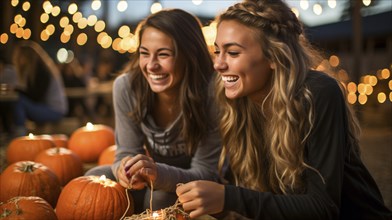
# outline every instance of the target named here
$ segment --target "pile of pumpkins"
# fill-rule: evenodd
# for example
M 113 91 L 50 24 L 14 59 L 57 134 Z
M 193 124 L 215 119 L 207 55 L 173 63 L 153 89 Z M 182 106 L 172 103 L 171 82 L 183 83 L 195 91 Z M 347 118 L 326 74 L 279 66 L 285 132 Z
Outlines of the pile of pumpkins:
M 0 174 L 0 215 L 2 219 L 44 219 L 48 220 L 57 219 L 119 219 L 133 214 L 133 202 L 132 198 L 123 187 L 116 182 L 101 176 L 83 176 L 85 170 L 83 165 L 89 163 L 96 163 L 100 165 L 113 163 L 115 149 L 113 128 L 100 124 L 96 125 L 89 124 L 74 131 L 69 138 L 65 134 L 51 135 L 30 135 L 13 139 L 8 146 L 6 155 L 8 164 L 7 168 Z

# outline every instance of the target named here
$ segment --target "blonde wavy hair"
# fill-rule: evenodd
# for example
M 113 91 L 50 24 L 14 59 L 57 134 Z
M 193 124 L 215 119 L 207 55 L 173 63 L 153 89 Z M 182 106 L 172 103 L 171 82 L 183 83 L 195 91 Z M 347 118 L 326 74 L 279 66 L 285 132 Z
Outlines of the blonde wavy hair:
M 223 149 L 220 161 L 220 169 L 222 169 L 224 162 L 228 159 L 232 171 L 237 185 L 260 191 L 269 191 L 282 194 L 304 191 L 304 184 L 302 176 L 305 169 L 310 169 L 318 173 L 323 180 L 323 178 L 319 172 L 304 162 L 304 147 L 313 125 L 314 119 L 314 110 L 312 104 L 312 94 L 305 84 L 305 80 L 309 70 L 315 68 L 322 58 L 321 54 L 312 47 L 304 35 L 302 26 L 295 15 L 285 3 L 280 0 L 250 0 L 233 5 L 217 18 L 218 25 L 224 20 L 234 20 L 255 30 L 265 57 L 276 66 L 272 74 L 270 91 L 262 103 L 257 103 L 246 97 L 230 100 L 225 97 L 224 87 L 221 78 L 216 78 L 217 100 L 221 107 L 221 126 Z M 358 125 L 352 113 L 348 111 L 354 141 L 358 141 Z

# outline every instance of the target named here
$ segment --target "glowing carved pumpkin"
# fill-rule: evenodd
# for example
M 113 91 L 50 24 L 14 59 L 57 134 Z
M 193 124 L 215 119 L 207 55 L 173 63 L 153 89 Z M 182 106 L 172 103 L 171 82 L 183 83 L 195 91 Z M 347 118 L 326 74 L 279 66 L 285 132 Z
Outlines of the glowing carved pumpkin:
M 117 149 L 117 145 L 112 145 L 104 150 L 99 157 L 98 164 L 98 165 L 102 165 L 113 164 L 113 163 L 115 159 L 115 153 Z
M 43 150 L 51 148 L 55 146 L 55 144 L 50 136 L 46 135 L 42 136 L 35 136 L 31 134 L 29 136 L 25 136 L 13 139 L 7 148 L 7 157 L 8 165 L 19 161 L 35 160 L 33 159 Z
M 21 161 L 12 164 L 8 166 L 0 176 L 0 201 L 3 202 L 7 201 L 7 200 L 17 196 L 36 196 L 40 197 L 44 199 L 55 208 L 61 190 L 59 181 L 56 175 L 47 167 L 39 163 L 31 161 Z
M 51 148 L 43 151 L 39 153 L 35 159 L 35 161 L 41 163 L 49 168 L 55 173 L 59 180 L 61 185 L 64 186 L 71 180 L 75 178 L 83 175 L 84 171 L 82 162 L 78 156 L 70 150 L 66 148 L 57 147 L 55 148 Z
M 86 126 L 79 128 L 73 132 L 69 140 L 68 147 L 70 149 L 80 157 L 82 161 L 88 163 L 93 162 L 97 162 L 101 153 L 107 148 L 115 144 L 114 137 L 114 133 L 113 129 L 108 126 L 99 124 L 95 125 L 88 123 Z
M 70 181 L 63 189 L 58 200 L 56 211 L 57 216 L 60 220 L 85 219 L 93 220 L 94 219 L 121 219 L 125 212 L 126 216 L 133 214 L 134 205 L 132 197 L 129 195 L 129 208 L 127 209 L 128 205 L 127 196 L 124 188 L 116 182 L 106 178 L 103 176 L 100 177 L 96 176 L 81 176 Z
M 22 197 L 14 197 L 4 203 L 0 203 L 0 218 L 5 220 L 7 219 L 11 219 L 15 220 L 19 219 L 21 220 L 25 219 L 36 220 L 57 220 L 57 217 L 53 208 L 43 198 L 33 196 L 27 197 L 20 196 Z

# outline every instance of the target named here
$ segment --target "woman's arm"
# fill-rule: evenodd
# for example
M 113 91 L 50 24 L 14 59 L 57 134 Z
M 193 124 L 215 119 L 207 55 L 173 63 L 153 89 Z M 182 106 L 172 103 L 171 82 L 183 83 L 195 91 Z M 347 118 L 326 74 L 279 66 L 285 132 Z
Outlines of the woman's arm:
M 113 100 L 115 119 L 115 141 L 117 146 L 117 150 L 115 156 L 115 160 L 112 166 L 112 171 L 118 180 L 117 172 L 122 160 L 127 157 L 133 156 L 144 153 L 143 146 L 144 135 L 140 129 L 140 127 L 133 122 L 130 117 L 129 114 L 133 109 L 131 100 L 129 75 L 123 74 L 116 78 L 113 85 Z

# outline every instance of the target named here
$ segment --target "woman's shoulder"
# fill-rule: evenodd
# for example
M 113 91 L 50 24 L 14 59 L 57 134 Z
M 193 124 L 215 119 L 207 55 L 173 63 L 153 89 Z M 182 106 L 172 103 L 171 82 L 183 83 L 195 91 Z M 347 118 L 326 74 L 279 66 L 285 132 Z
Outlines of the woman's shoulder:
M 336 79 L 329 75 L 323 72 L 312 70 L 308 72 L 306 80 L 306 84 L 310 91 L 311 91 L 313 95 L 320 96 L 324 96 L 324 98 L 327 96 L 333 96 L 339 94 L 341 94 L 341 90 L 338 83 L 339 83 Z
M 115 78 L 113 85 L 113 89 L 115 90 L 119 90 L 126 89 L 130 87 L 130 77 L 129 73 L 123 73 L 119 75 Z

